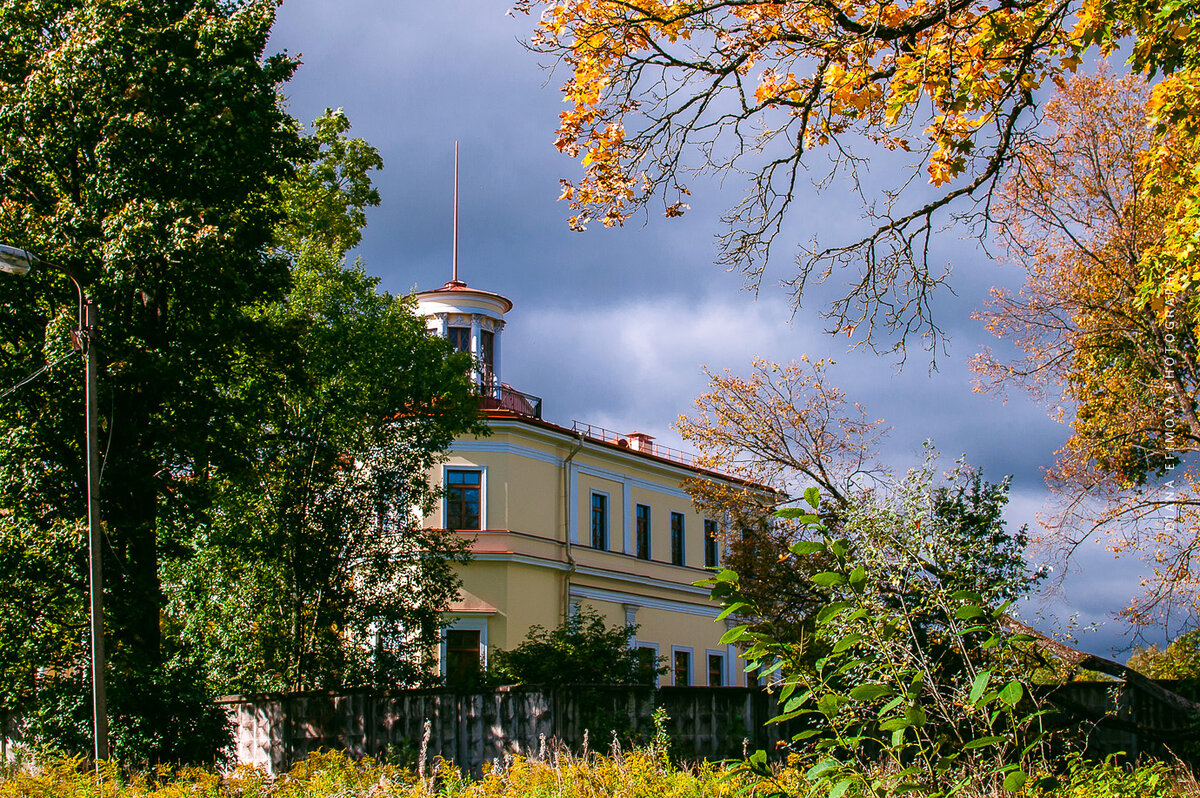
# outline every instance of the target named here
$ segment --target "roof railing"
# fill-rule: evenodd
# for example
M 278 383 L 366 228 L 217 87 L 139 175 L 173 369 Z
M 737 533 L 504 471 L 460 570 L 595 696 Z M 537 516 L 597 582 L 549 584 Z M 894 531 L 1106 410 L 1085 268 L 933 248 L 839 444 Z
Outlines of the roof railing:
M 611 444 L 694 468 L 701 468 L 698 456 L 692 453 L 656 444 L 650 436 L 639 433 L 618 433 L 593 424 L 575 420 L 572 426 L 573 431 L 589 439 Z

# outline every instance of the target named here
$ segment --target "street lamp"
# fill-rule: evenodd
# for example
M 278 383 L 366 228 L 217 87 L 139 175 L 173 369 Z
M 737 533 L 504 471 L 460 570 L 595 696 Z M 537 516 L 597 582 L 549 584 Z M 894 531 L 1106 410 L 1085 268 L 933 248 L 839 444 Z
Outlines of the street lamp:
M 98 317 L 94 302 L 86 295 L 76 277 L 68 270 L 44 260 L 22 249 L 0 244 L 0 272 L 23 275 L 35 267 L 42 267 L 62 273 L 75 285 L 78 298 L 77 329 L 71 332 L 73 346 L 84 356 L 86 385 L 85 402 L 87 464 L 87 509 L 90 575 L 89 582 L 91 627 L 91 646 L 94 728 L 94 754 L 97 761 L 108 758 L 108 735 L 105 698 L 101 539 L 98 497 L 99 481 L 99 464 L 97 422 L 97 359 L 95 345 Z

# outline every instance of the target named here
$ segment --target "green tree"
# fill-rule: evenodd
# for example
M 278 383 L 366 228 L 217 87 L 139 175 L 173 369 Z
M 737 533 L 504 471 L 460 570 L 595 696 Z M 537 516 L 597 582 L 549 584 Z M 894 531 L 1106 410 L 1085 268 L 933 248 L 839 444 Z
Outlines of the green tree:
M 696 399 L 696 414 L 680 417 L 677 425 L 684 438 L 699 447 L 703 466 L 741 479 L 723 484 L 694 479 L 683 483 L 696 503 L 715 516 L 732 518 L 726 563 L 739 573 L 741 588 L 779 629 L 788 628 L 795 639 L 807 633 L 822 596 L 813 589 L 810 568 L 819 566 L 819 557 L 796 558 L 788 548 L 805 534 L 805 527 L 773 516 L 773 507 L 798 499 L 807 484 L 815 483 L 823 494 L 822 520 L 836 535 L 846 535 L 851 512 L 865 503 L 878 513 L 886 513 L 895 527 L 911 530 L 911 546 L 938 566 L 957 587 L 985 594 L 989 600 L 1006 600 L 1027 594 L 1041 577 L 1026 564 L 1027 529 L 1007 530 L 1002 511 L 1008 500 L 1008 479 L 994 485 L 960 461 L 941 483 L 930 488 L 928 506 L 918 507 L 894 503 L 893 496 L 918 476 L 931 483 L 937 456 L 930 447 L 924 464 L 894 478 L 876 463 L 883 419 L 871 420 L 861 405 L 850 402 L 829 376 L 832 363 L 804 358 L 785 367 L 758 359 L 747 378 L 727 372 L 711 373 L 709 390 Z
M 458 580 L 450 563 L 466 559 L 466 542 L 448 532 L 420 528 L 438 495 L 426 477 L 458 431 L 482 432 L 465 356 L 453 354 L 444 339 L 427 335 L 411 301 L 381 294 L 361 269 L 309 257 L 296 266 L 288 298 L 263 310 L 280 344 L 269 362 L 250 356 L 235 364 L 232 384 L 251 395 L 257 411 L 251 433 L 254 460 L 248 472 L 214 480 L 216 496 L 206 523 L 199 525 L 165 570 L 170 615 L 186 648 L 202 657 L 210 682 L 220 693 L 421 683 L 439 638 L 439 614 L 457 595 Z
M 179 658 L 200 661 L 211 687 L 219 693 L 420 683 L 438 636 L 437 615 L 454 598 L 458 584 L 450 563 L 465 557 L 465 544 L 448 534 L 418 528 L 436 495 L 425 476 L 458 431 L 484 432 L 468 377 L 468 358 L 453 354 L 444 341 L 427 335 L 410 302 L 380 292 L 358 264 L 347 269 L 344 255 L 359 241 L 367 207 L 380 202 L 370 177 L 383 163 L 377 151 L 362 139 L 348 137 L 349 122 L 341 111 L 325 111 L 304 140 L 308 160 L 278 184 L 285 214 L 275 230 L 277 247 L 293 262 L 287 296 L 249 311 L 263 332 L 258 347 L 237 353 L 225 387 L 244 410 L 241 433 L 246 453 L 239 467 L 218 473 L 210 480 L 211 508 L 199 524 L 187 530 L 164 567 L 171 624 L 179 636 Z
M 884 796 L 909 791 L 919 794 L 956 795 L 972 787 L 1021 789 L 1030 771 L 1047 767 L 1037 704 L 1031 703 L 1029 659 L 1038 652 L 1023 646 L 1028 636 L 1010 633 L 1002 623 L 1008 603 L 993 608 L 978 592 L 960 589 L 957 574 L 947 571 L 934 546 L 913 533 L 913 520 L 935 518 L 939 492 L 928 469 L 911 473 L 882 499 L 861 491 L 847 500 L 836 535 L 820 523 L 818 490 L 805 491 L 807 506 L 780 512 L 806 528 L 806 540 L 793 544 L 789 552 L 798 559 L 816 558 L 807 569 L 818 599 L 810 643 L 797 643 L 769 621 L 733 627 L 722 640 L 742 645 L 751 669 L 770 674 L 780 688 L 781 720 L 808 720 L 791 741 L 807 779 L 832 795 Z M 742 591 L 739 573 L 726 569 L 706 582 L 729 616 L 764 617 L 763 609 Z M 775 777 L 760 751 L 743 766 L 770 781 Z
M 347 136 L 345 116 L 329 112 L 307 137 L 281 107 L 279 90 L 297 64 L 285 56 L 262 57 L 277 5 L 269 0 L 166 0 L 54 0 L 0 7 L 0 241 L 24 247 L 77 273 L 99 305 L 106 603 L 114 755 L 131 761 L 210 758 L 222 735 L 204 709 L 213 686 L 361 683 L 368 678 L 363 650 L 369 639 L 398 640 L 370 662 L 385 682 L 412 670 L 412 652 L 428 645 L 430 618 L 454 590 L 448 562 L 461 552 L 451 541 L 414 535 L 406 511 L 431 501 L 423 472 L 455 433 L 477 424 L 462 361 L 424 333 L 408 302 L 380 294 L 360 268 L 343 269 L 343 253 L 358 240 L 366 206 L 379 201 L 367 174 L 381 164 L 376 151 Z M 0 690 L 4 712 L 21 712 L 34 735 L 83 751 L 90 720 L 86 694 L 86 557 L 80 547 L 84 503 L 80 374 L 60 364 L 0 407 L 0 555 L 16 578 L 1 599 L 0 673 L 14 678 Z M 0 384 L 9 385 L 64 353 L 74 307 L 52 274 L 0 280 Z M 243 613 L 230 621 L 197 594 L 207 586 Z M 221 574 L 235 585 L 203 583 Z
M 1200 679 L 1200 630 L 1191 630 L 1174 639 L 1163 649 L 1154 644 L 1144 647 L 1135 648 L 1127 663 L 1129 667 L 1135 669 L 1151 678 L 1160 679 Z
M 100 307 L 102 475 L 101 510 L 105 525 L 105 596 L 113 705 L 126 693 L 132 711 L 147 710 L 162 684 L 160 556 L 174 529 L 194 522 L 206 499 L 205 478 L 240 457 L 237 422 L 242 415 L 223 383 L 236 352 L 251 344 L 261 326 L 246 309 L 282 294 L 287 282 L 287 261 L 272 252 L 273 228 L 280 211 L 275 184 L 304 153 L 294 123 L 280 107 L 278 90 L 296 66 L 286 57 L 261 58 L 273 19 L 274 3 L 177 0 L 150 4 L 125 0 L 64 0 L 33 4 L 5 4 L 0 11 L 6 41 L 0 48 L 0 240 L 30 250 L 77 273 Z M 60 368 L 33 389 L 17 392 L 0 411 L 4 431 L 0 499 L 6 519 L 41 530 L 80 525 L 84 512 L 81 378 L 75 369 Z M 67 349 L 65 334 L 74 310 L 67 285 L 49 273 L 0 281 L 1 381 L 9 385 Z M 70 617 L 42 617 L 30 637 L 54 639 L 67 631 L 80 644 L 87 627 L 69 626 Z M 85 648 L 51 645 L 67 659 L 42 663 L 54 674 L 75 665 Z M 72 593 L 85 606 L 80 558 L 76 555 Z
M 638 625 L 608 626 L 603 616 L 593 609 L 582 607 L 552 631 L 536 625 L 531 628 L 524 641 L 509 651 L 498 651 L 490 657 L 488 680 L 502 684 L 527 684 L 553 686 L 576 685 L 653 685 L 656 674 L 660 672 L 659 663 L 649 662 L 632 646 Z

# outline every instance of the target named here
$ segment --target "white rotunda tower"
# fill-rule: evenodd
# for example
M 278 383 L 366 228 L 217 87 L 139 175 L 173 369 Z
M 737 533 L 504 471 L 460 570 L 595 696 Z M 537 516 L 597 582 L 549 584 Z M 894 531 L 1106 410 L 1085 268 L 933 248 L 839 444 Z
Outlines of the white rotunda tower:
M 483 392 L 501 385 L 501 343 L 505 314 L 514 306 L 510 300 L 498 294 L 471 288 L 463 281 L 453 279 L 440 288 L 416 293 L 417 312 L 427 320 L 427 326 L 433 333 L 450 340 L 457 351 L 471 353 L 476 361 L 475 380 Z

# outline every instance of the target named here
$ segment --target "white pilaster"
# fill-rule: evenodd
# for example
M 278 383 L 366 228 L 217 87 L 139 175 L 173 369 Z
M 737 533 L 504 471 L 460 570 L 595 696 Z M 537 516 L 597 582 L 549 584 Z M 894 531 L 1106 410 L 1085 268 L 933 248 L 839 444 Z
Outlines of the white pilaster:
M 632 503 L 632 497 L 631 486 L 628 481 L 623 481 L 623 521 L 624 535 L 623 533 L 624 545 L 623 552 L 628 555 L 634 554 L 633 540 Z

